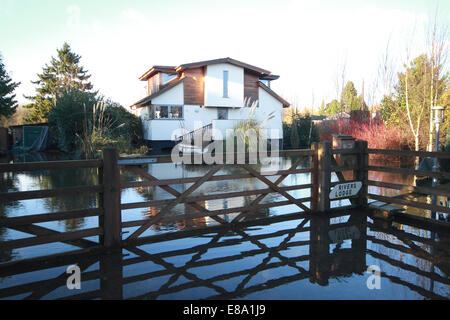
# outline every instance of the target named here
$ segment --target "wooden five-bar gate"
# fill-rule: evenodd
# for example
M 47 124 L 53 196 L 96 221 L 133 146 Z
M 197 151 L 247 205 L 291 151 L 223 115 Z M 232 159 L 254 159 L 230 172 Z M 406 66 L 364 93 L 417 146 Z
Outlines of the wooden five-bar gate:
M 0 200 L 2 204 L 13 201 L 64 196 L 82 197 L 89 193 L 97 193 L 98 206 L 94 208 L 12 217 L 0 217 L 0 228 L 8 228 L 33 235 L 31 237 L 8 240 L 0 242 L 0 251 L 58 242 L 69 244 L 78 248 L 78 252 L 93 251 L 123 247 L 151 241 L 151 237 L 144 234 L 153 224 L 208 217 L 222 225 L 229 226 L 237 225 L 258 210 L 293 204 L 297 206 L 299 214 L 333 211 L 334 207 L 330 194 L 330 189 L 343 182 L 362 181 L 362 188 L 358 195 L 350 198 L 350 205 L 343 207 L 368 209 L 368 199 L 409 206 L 446 213 L 450 213 L 450 208 L 442 206 L 367 193 L 369 185 L 431 195 L 449 196 L 445 189 L 400 185 L 382 181 L 369 180 L 369 171 L 381 171 L 450 179 L 450 173 L 425 171 L 369 165 L 369 154 L 378 154 L 445 158 L 450 159 L 450 154 L 439 152 L 421 152 L 368 149 L 366 141 L 356 141 L 353 149 L 332 149 L 330 143 L 326 142 L 315 144 L 309 150 L 288 150 L 280 151 L 280 156 L 295 157 L 290 168 L 262 175 L 252 164 L 217 164 L 209 166 L 207 174 L 197 177 L 166 179 L 158 179 L 141 166 L 172 162 L 171 156 L 160 156 L 136 158 L 121 158 L 115 149 L 104 149 L 103 159 L 95 160 L 59 161 L 28 163 L 0 164 L 0 173 L 81 168 L 96 168 L 98 175 L 98 184 L 89 186 L 74 186 L 56 189 L 0 193 Z M 206 182 L 232 180 L 236 179 L 256 179 L 268 187 L 262 189 L 195 195 L 195 191 Z M 166 200 L 154 200 L 132 203 L 121 203 L 121 193 L 123 189 L 154 186 L 169 193 L 174 198 Z M 98 227 L 66 232 L 60 232 L 38 225 L 40 223 L 80 218 L 98 217 Z M 246 196 L 256 196 L 249 205 L 215 210 L 209 210 L 203 205 L 205 201 Z M 148 219 L 128 221 L 122 221 L 125 209 L 159 207 L 159 212 Z M 310 179 L 309 183 L 285 186 L 283 182 L 289 175 L 309 174 Z M 139 176 L 141 181 L 125 182 L 121 181 L 121 172 L 130 171 Z M 302 189 L 310 189 L 309 197 L 296 198 L 288 192 Z M 272 192 L 282 196 L 287 200 L 273 202 L 264 202 L 265 197 Z M 238 167 L 242 172 L 231 174 L 218 174 L 226 166 Z M 186 209 L 184 214 L 174 215 L 171 210 L 182 203 Z M 182 184 L 189 186 L 182 193 L 172 186 Z M 237 214 L 231 222 L 222 217 L 231 213 Z M 353 171 L 349 179 L 345 180 L 343 172 Z M 299 167 L 305 160 L 310 164 L 309 168 Z M 403 217 L 414 219 L 414 217 L 403 213 Z M 129 228 L 133 231 L 127 234 L 122 231 Z M 332 177 L 337 177 L 334 182 Z

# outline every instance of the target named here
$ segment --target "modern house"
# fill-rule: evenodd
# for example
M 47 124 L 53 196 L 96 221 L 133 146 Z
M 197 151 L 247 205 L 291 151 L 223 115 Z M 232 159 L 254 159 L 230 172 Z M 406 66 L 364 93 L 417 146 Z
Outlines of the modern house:
M 282 111 L 284 107 L 289 107 L 289 103 L 274 92 L 270 87 L 270 82 L 280 77 L 270 73 L 272 72 L 229 58 L 218 59 L 184 64 L 177 66 L 153 66 L 138 79 L 147 83 L 146 96 L 131 106 L 131 111 L 140 117 L 143 123 L 144 131 L 144 138 L 147 144 L 155 150 L 172 147 L 180 137 L 181 128 L 185 133 L 202 131 L 212 129 L 212 140 L 223 140 L 226 136 L 226 129 L 232 129 L 240 121 L 248 119 L 251 104 L 258 104 L 252 118 L 261 122 L 271 115 L 272 119 L 263 123 L 266 130 L 268 139 L 282 139 Z

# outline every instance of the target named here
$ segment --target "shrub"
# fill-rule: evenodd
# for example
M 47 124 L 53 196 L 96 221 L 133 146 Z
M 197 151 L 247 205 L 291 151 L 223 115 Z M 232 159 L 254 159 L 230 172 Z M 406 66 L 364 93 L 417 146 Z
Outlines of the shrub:
M 97 98 L 95 94 L 83 92 L 75 89 L 70 89 L 62 94 L 58 99 L 55 105 L 50 111 L 49 120 L 50 129 L 55 137 L 57 137 L 59 148 L 65 152 L 76 153 L 80 154 L 86 152 L 86 156 L 91 158 L 99 156 L 101 151 L 105 147 L 115 147 L 121 152 L 133 154 L 141 141 L 142 131 L 142 127 L 140 119 L 134 115 L 126 111 L 122 106 L 109 100 L 103 102 L 101 98 Z
M 294 149 L 309 148 L 312 142 L 319 142 L 319 132 L 317 127 L 313 124 L 309 115 L 303 116 L 298 116 L 294 119 L 291 124 L 283 123 L 283 149 Z
M 448 159 L 439 159 L 440 172 L 441 171 L 450 172 L 450 160 Z M 445 152 L 449 152 L 450 154 L 450 131 L 449 131 L 446 136 L 446 140 L 444 145 L 442 147 L 442 151 Z
M 77 145 L 79 141 L 78 137 L 83 135 L 83 123 L 86 123 L 91 117 L 92 111 L 92 107 L 97 101 L 95 94 L 83 92 L 79 90 L 70 89 L 62 93 L 62 94 L 57 100 L 56 104 L 50 111 L 48 120 L 49 122 L 49 127 L 53 136 L 57 138 L 58 147 L 65 152 L 72 152 L 77 150 Z
M 320 127 L 320 139 L 323 141 L 332 141 L 332 134 L 344 134 L 349 135 L 359 140 L 364 140 L 368 141 L 368 147 L 376 149 L 393 149 L 400 150 L 408 148 L 408 135 L 398 128 L 389 128 L 382 122 L 362 122 L 350 120 L 348 121 L 340 119 L 341 120 L 329 121 Z

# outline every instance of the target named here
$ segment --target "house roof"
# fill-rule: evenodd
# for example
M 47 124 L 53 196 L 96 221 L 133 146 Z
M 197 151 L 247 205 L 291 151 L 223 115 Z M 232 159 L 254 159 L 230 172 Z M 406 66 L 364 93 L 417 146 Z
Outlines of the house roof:
M 199 67 L 207 65 L 223 63 L 227 63 L 238 66 L 251 71 L 258 73 L 262 75 L 267 75 L 271 74 L 271 72 L 267 70 L 248 64 L 231 58 L 229 57 L 225 57 L 227 58 L 222 58 L 210 60 L 201 61 L 192 63 L 184 64 L 181 65 L 176 68 L 176 71 L 180 71 L 191 68 Z
M 286 108 L 290 106 L 290 103 L 285 100 L 280 96 L 277 94 L 267 86 L 264 84 L 260 82 L 258 82 L 258 86 L 260 87 L 276 99 L 283 104 L 283 108 Z
M 279 78 L 279 76 L 273 74 L 269 71 L 246 63 L 228 57 L 222 58 L 202 61 L 184 64 L 177 66 L 164 66 L 156 65 L 147 70 L 143 75 L 139 77 L 139 80 L 143 81 L 147 80 L 158 72 L 162 72 L 170 74 L 174 74 L 180 72 L 187 69 L 200 67 L 208 65 L 223 63 L 227 63 L 241 67 L 247 70 L 258 74 L 260 79 L 269 80 L 275 80 Z
M 131 106 L 141 107 L 150 102 L 150 101 L 158 96 L 174 87 L 180 83 L 184 81 L 185 78 L 180 78 L 178 79 L 172 80 L 172 81 L 168 83 L 168 84 L 158 91 L 140 100 L 133 105 Z
M 144 81 L 149 79 L 150 77 L 159 72 L 162 72 L 172 74 L 177 73 L 176 71 L 176 67 L 174 66 L 154 66 L 151 68 L 142 75 L 139 79 L 139 80 Z

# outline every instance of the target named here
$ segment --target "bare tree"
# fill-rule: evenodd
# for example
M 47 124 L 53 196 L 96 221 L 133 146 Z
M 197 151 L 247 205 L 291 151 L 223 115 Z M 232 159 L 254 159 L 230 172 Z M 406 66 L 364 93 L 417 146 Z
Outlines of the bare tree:
M 403 87 L 404 97 L 404 101 L 406 109 L 406 114 L 409 128 L 414 138 L 414 150 L 419 151 L 420 147 L 421 127 L 423 118 L 426 114 L 425 112 L 427 109 L 425 105 L 425 101 L 419 92 L 420 88 L 417 81 L 420 81 L 415 77 L 414 70 L 415 64 L 411 62 L 411 50 L 414 46 L 413 40 L 415 39 L 416 24 L 414 24 L 411 34 L 406 38 L 405 55 L 404 74 L 399 74 L 399 85 Z M 415 162 L 416 169 L 419 165 L 419 157 L 416 157 Z
M 341 112 L 343 111 L 342 108 L 343 103 L 342 102 L 342 92 L 344 88 L 346 79 L 347 56 L 346 52 L 343 57 L 342 61 L 338 61 L 335 77 L 336 102 L 337 101 L 339 101 L 341 106 Z
M 448 24 L 444 23 L 439 23 L 438 18 L 438 6 L 436 6 L 434 17 L 430 19 L 427 32 L 427 41 L 428 53 L 431 64 L 430 81 L 430 85 L 429 122 L 429 129 L 427 150 L 432 152 L 433 144 L 433 139 L 434 123 L 432 120 L 432 112 L 431 108 L 437 103 L 438 93 L 438 83 L 442 74 L 442 67 L 446 62 L 448 51 L 447 43 L 448 29 Z
M 378 77 L 381 82 L 381 97 L 387 96 L 391 94 L 395 81 L 396 73 L 395 66 L 396 64 L 391 54 L 390 42 L 392 41 L 390 36 L 386 44 L 385 50 L 380 59 L 379 67 L 378 72 Z

